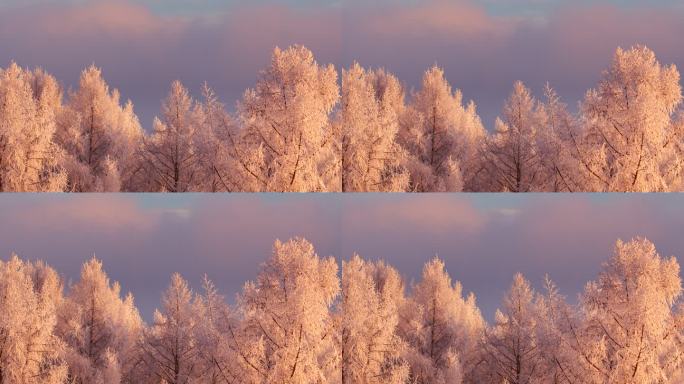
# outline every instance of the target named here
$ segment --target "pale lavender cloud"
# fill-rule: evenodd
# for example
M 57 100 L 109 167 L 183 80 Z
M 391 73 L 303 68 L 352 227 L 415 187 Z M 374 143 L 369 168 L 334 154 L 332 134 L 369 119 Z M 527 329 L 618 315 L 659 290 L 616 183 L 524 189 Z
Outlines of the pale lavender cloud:
M 44 231 L 67 233 L 75 231 L 84 232 L 95 230 L 106 233 L 117 233 L 123 230 L 137 233 L 141 235 L 157 227 L 164 213 L 182 214 L 178 210 L 165 211 L 145 212 L 139 208 L 136 201 L 117 195 L 111 195 L 105 201 L 97 195 L 85 195 L 82 199 L 74 200 L 66 199 L 57 203 L 52 199 L 38 199 L 31 202 L 30 206 L 13 207 L 9 209 L 18 213 L 13 218 L 13 224 L 19 227 L 34 228 Z
M 59 5 L 55 2 L 0 9 L 0 62 L 4 65 L 13 59 L 26 66 L 44 66 L 70 86 L 76 83 L 80 69 L 94 62 L 104 68 L 104 74 L 112 86 L 119 88 L 125 97 L 133 99 L 144 125 L 149 128 L 171 81 L 181 78 L 196 94 L 204 80 L 209 82 L 231 107 L 245 89 L 254 84 L 259 69 L 267 65 L 273 47 L 300 43 L 309 46 L 321 62 L 347 66 L 355 59 L 368 66 L 384 66 L 397 73 L 409 88 L 417 86 L 423 70 L 435 62 L 444 67 L 449 80 L 478 104 L 487 124 L 491 124 L 515 80 L 524 80 L 539 94 L 545 81 L 550 81 L 572 106 L 597 79 L 617 46 L 643 43 L 651 45 L 663 62 L 683 64 L 684 57 L 677 38 L 684 33 L 684 10 L 671 4 L 658 6 L 622 6 L 584 2 L 555 4 L 541 18 L 493 11 L 493 6 L 465 0 L 456 1 L 382 2 L 372 5 L 356 2 L 297 5 L 284 2 L 233 3 L 212 14 L 172 16 L 152 11 L 147 5 L 125 1 L 90 1 Z

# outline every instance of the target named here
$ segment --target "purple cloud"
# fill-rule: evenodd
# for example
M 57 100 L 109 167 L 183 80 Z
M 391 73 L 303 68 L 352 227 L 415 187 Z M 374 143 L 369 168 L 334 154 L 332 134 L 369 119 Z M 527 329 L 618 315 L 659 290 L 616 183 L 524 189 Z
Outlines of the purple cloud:
M 0 11 L 0 63 L 6 64 L 13 59 L 25 66 L 43 66 L 70 86 L 75 84 L 80 70 L 93 62 L 104 68 L 104 74 L 111 85 L 120 89 L 124 97 L 133 99 L 144 126 L 149 128 L 171 81 L 179 78 L 197 93 L 203 81 L 208 81 L 230 106 L 256 79 L 258 70 L 267 65 L 273 47 L 301 43 L 312 49 L 320 62 L 333 62 L 338 66 L 347 66 L 355 59 L 368 66 L 383 66 L 397 73 L 409 88 L 418 86 L 422 71 L 435 62 L 444 67 L 449 81 L 477 102 L 487 124 L 491 124 L 515 80 L 523 80 L 540 94 L 545 81 L 550 81 L 572 106 L 594 84 L 617 46 L 644 43 L 654 49 L 664 63 L 684 63 L 684 53 L 679 47 L 677 39 L 684 31 L 684 10 L 673 7 L 624 7 L 586 4 L 560 6 L 544 18 L 489 14 L 480 4 L 465 0 L 453 2 L 431 0 L 419 2 L 367 5 L 351 2 L 340 5 L 320 5 L 298 6 L 274 3 L 234 4 L 211 16 L 162 16 L 129 1 L 92 1 L 60 6 L 53 4 L 5 8 Z

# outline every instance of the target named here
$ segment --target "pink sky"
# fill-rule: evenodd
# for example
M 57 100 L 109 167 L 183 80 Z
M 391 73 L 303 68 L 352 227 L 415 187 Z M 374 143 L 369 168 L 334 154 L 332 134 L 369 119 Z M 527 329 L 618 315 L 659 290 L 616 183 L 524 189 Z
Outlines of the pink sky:
M 578 2 L 545 0 L 535 5 L 546 10 L 542 13 L 497 12 L 503 5 L 488 5 L 487 1 L 462 0 L 383 1 L 368 5 L 358 1 L 298 3 L 294 1 L 231 2 L 205 13 L 159 12 L 161 6 L 151 1 L 78 1 L 52 0 L 36 4 L 0 7 L 0 65 L 5 66 L 14 59 L 24 66 L 43 66 L 69 85 L 75 84 L 79 71 L 93 62 L 102 67 L 107 80 L 135 103 L 144 126 L 149 127 L 172 80 L 181 79 L 197 94 L 203 81 L 208 81 L 230 106 L 255 81 L 258 69 L 266 66 L 273 47 L 301 43 L 312 49 L 320 61 L 346 67 L 355 59 L 367 66 L 384 66 L 398 74 L 408 87 L 417 86 L 423 70 L 435 63 L 443 66 L 454 87 L 463 89 L 465 98 L 477 101 L 487 126 L 491 124 L 515 80 L 523 80 L 539 95 L 546 80 L 556 87 L 572 107 L 596 81 L 617 47 L 641 43 L 649 45 L 664 63 L 684 64 L 684 56 L 679 37 L 684 35 L 684 7 L 665 1 L 619 5 L 616 1 Z M 529 9 L 534 6 L 529 1 L 511 0 L 511 8 Z

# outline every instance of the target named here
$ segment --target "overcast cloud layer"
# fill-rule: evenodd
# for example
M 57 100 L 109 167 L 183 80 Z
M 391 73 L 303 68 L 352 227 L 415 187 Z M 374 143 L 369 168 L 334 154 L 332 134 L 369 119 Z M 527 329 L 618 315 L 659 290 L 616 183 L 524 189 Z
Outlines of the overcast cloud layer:
M 339 260 L 349 259 L 354 251 L 369 259 L 383 259 L 396 266 L 409 283 L 420 276 L 422 265 L 436 254 L 443 258 L 453 279 L 462 281 L 465 290 L 475 292 L 485 315 L 490 320 L 515 272 L 523 273 L 539 288 L 546 272 L 556 281 L 565 295 L 574 300 L 587 281 L 595 278 L 602 262 L 610 258 L 615 240 L 643 236 L 653 240 L 662 256 L 676 255 L 684 261 L 684 238 L 680 235 L 684 220 L 684 194 L 607 195 L 530 194 L 520 195 L 496 194 L 427 194 L 423 195 L 401 194 L 324 194 L 284 195 L 280 194 L 168 195 L 123 194 L 117 195 L 54 195 L 16 194 L 2 196 L 0 203 L 0 257 L 7 260 L 12 251 L 27 259 L 43 259 L 62 273 L 67 281 L 77 279 L 81 264 L 94 254 L 101 258 L 110 277 L 121 282 L 124 291 L 132 291 L 144 317 L 149 320 L 173 272 L 181 272 L 197 290 L 205 272 L 231 302 L 246 280 L 255 279 L 260 264 L 269 257 L 274 240 L 302 236 L 312 241 L 320 256 L 335 255 Z
M 81 0 L 22 1 L 8 0 L 0 8 L 0 66 L 6 66 L 12 59 L 27 67 L 43 66 L 70 87 L 76 84 L 80 70 L 93 62 L 104 68 L 105 79 L 135 103 L 142 123 L 148 130 L 172 79 L 181 79 L 196 95 L 204 81 L 208 81 L 230 107 L 255 82 L 258 70 L 267 65 L 273 47 L 301 43 L 313 50 L 319 62 L 347 66 L 355 59 L 365 66 L 383 66 L 396 73 L 410 88 L 418 85 L 423 71 L 434 62 L 444 67 L 449 81 L 477 102 L 486 125 L 491 126 L 515 80 L 524 80 L 539 96 L 546 80 L 555 86 L 570 105 L 574 106 L 588 88 L 593 86 L 608 63 L 616 47 L 643 43 L 654 49 L 662 63 L 684 64 L 680 38 L 684 33 L 684 7 L 680 1 L 662 0 L 645 2 L 614 0 L 590 1 L 534 0 L 417 0 L 368 2 L 357 0 L 330 1 L 282 0 L 237 1 Z

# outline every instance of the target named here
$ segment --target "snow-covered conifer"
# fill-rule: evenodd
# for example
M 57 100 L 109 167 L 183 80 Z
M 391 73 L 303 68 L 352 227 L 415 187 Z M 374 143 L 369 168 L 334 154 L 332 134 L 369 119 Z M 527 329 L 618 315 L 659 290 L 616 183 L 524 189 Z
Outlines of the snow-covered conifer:
M 333 171 L 336 161 L 334 157 L 333 135 L 330 128 L 329 115 L 339 98 L 336 71 L 332 65 L 320 66 L 314 59 L 312 52 L 302 46 L 293 46 L 285 50 L 275 48 L 270 67 L 263 71 L 255 88 L 246 91 L 238 107 L 239 118 L 244 130 L 239 151 L 244 170 L 249 177 L 253 178 L 258 191 L 324 191 L 330 188 L 331 177 L 328 173 Z

